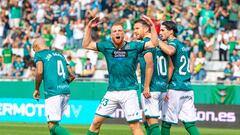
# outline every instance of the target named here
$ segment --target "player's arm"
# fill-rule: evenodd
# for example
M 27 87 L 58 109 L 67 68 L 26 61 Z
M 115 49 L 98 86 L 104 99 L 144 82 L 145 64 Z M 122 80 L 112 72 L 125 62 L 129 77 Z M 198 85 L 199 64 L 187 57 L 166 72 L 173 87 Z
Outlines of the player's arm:
M 168 56 L 168 83 L 170 81 L 173 74 L 174 68 L 174 66 L 172 60 L 170 56 Z
M 144 89 L 143 94 L 145 98 L 149 98 L 151 97 L 150 92 L 150 85 L 151 81 L 154 68 L 153 57 L 151 52 L 149 52 L 145 54 L 144 57 L 146 64 L 145 70 L 145 74 Z
M 97 48 L 95 40 L 94 42 L 91 36 L 91 33 L 92 27 L 96 27 L 98 23 L 97 24 L 98 17 L 96 17 L 91 20 L 89 22 L 86 26 L 84 34 L 83 42 L 82 46 L 83 44 L 83 48 L 92 50 L 97 51 Z
M 75 78 L 75 77 L 72 70 L 68 64 L 67 69 L 69 74 L 69 78 L 68 79 L 69 83 L 73 81 Z
M 36 64 L 36 69 L 35 84 L 35 90 L 33 94 L 34 99 L 38 100 L 40 98 L 40 94 L 39 89 L 42 81 L 43 71 L 43 62 L 42 61 L 38 61 Z
M 150 18 L 147 16 L 144 15 L 140 18 L 142 19 L 147 23 L 150 25 L 151 35 L 151 41 L 146 42 L 145 45 L 145 49 L 154 48 L 157 46 L 158 46 L 158 35 L 156 30 L 155 25 L 151 19 L 152 18 Z
M 159 39 L 159 44 L 158 44 L 162 51 L 165 53 L 170 56 L 174 55 L 176 51 L 176 48 L 174 46 L 170 45 L 169 45 L 166 43 L 160 40 Z

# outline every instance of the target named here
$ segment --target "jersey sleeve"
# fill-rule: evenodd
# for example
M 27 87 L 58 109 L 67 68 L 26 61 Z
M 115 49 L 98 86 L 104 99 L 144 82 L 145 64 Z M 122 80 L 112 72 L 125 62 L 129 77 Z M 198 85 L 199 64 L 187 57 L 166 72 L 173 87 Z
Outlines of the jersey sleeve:
M 171 41 L 167 44 L 173 46 L 176 50 L 177 48 L 177 44 L 175 42 Z
M 153 48 L 145 50 L 142 52 L 142 54 L 143 56 L 148 53 L 152 53 L 153 52 Z
M 97 49 L 99 52 L 103 52 L 105 49 L 105 45 L 108 43 L 106 42 L 97 42 L 96 45 Z
M 138 53 L 142 53 L 144 51 L 145 43 L 144 41 L 134 41 L 134 42 L 136 45 L 136 47 L 138 51 Z
M 37 63 L 39 61 L 43 61 L 39 53 L 35 53 L 34 58 L 34 63 Z

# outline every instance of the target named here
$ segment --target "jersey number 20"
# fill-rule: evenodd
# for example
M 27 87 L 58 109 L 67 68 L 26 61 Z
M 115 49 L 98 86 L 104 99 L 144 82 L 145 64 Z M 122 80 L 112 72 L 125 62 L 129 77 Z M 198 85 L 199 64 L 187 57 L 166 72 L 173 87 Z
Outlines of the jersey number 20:
M 57 60 L 57 71 L 58 75 L 63 77 L 65 80 L 66 73 L 65 75 L 63 64 L 61 60 Z
M 183 69 L 187 64 L 187 72 L 190 72 L 189 65 L 189 63 L 185 56 L 183 56 L 185 55 L 181 56 L 180 60 L 181 64 L 182 62 L 184 63 L 180 66 L 179 70 L 179 74 L 182 75 L 186 75 L 186 71 L 183 70 Z

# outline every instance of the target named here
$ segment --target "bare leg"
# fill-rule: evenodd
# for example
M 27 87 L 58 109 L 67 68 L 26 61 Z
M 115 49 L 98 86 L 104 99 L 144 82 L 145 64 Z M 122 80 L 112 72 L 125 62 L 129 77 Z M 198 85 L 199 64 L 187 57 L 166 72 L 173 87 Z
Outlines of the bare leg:
M 137 121 L 135 122 L 133 122 L 129 123 L 129 126 L 133 134 L 134 135 L 144 135 L 143 131 L 142 130 L 139 122 Z

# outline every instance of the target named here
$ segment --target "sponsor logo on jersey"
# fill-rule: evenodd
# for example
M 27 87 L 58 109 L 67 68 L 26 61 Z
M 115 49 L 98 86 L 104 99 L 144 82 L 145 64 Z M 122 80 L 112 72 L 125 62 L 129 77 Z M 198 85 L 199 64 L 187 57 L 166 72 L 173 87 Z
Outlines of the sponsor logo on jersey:
M 124 58 L 128 57 L 128 52 L 124 50 L 117 50 L 112 52 L 112 57 L 115 58 Z

